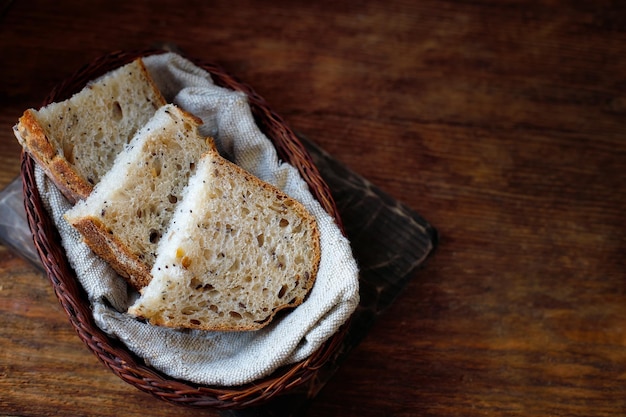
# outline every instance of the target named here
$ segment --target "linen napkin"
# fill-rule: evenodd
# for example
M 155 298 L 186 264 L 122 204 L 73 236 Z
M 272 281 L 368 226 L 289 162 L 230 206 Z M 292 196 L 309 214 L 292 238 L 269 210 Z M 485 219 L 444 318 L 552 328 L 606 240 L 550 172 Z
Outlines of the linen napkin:
M 342 234 L 332 218 L 313 197 L 307 185 L 293 166 L 280 161 L 271 142 L 256 126 L 245 94 L 216 86 L 207 72 L 176 53 L 165 53 L 144 58 L 144 63 L 167 100 L 202 119 L 201 133 L 214 137 L 218 149 L 226 157 L 263 180 L 276 186 L 303 204 L 315 216 L 320 230 L 321 258 L 316 283 L 304 303 L 261 330 L 240 332 L 219 332 L 163 328 L 144 323 L 125 313 L 137 295 L 107 264 L 92 253 L 75 230 L 63 219 L 63 215 L 71 206 L 40 169 L 36 171 L 37 185 L 61 235 L 64 248 L 81 284 L 89 295 L 96 324 L 110 335 L 119 339 L 148 364 L 173 377 L 200 384 L 233 386 L 252 382 L 270 374 L 279 367 L 305 359 L 324 343 L 353 313 L 359 302 L 358 266 L 353 256 L 350 243 Z

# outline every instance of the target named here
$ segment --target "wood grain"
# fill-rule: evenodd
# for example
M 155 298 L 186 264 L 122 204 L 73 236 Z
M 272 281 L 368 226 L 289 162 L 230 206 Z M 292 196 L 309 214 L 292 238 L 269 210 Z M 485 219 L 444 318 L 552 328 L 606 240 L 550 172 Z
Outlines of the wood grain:
M 115 49 L 139 49 L 161 41 L 175 42 L 189 55 L 216 62 L 255 88 L 289 124 L 394 197 L 416 210 L 437 227 L 441 235 L 440 249 L 350 357 L 310 409 L 308 416 L 501 416 L 612 416 L 626 414 L 626 224 L 626 8 L 621 2 L 599 1 L 587 4 L 571 1 L 352 1 L 344 2 L 160 1 L 39 1 L 15 0 L 0 19 L 0 145 L 0 187 L 19 173 L 19 150 L 10 129 L 24 109 L 38 105 L 52 86 L 90 59 Z M 73 335 L 43 275 L 7 250 L 0 250 L 0 414 L 114 416 L 123 408 L 125 415 L 203 415 L 160 403 L 115 379 Z

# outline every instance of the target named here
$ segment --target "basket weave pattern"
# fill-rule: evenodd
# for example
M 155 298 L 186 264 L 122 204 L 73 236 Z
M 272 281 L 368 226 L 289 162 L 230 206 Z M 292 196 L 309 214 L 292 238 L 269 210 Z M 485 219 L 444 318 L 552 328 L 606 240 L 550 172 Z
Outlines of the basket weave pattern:
M 196 407 L 207 407 L 219 409 L 233 409 L 259 405 L 270 399 L 310 380 L 338 348 L 346 332 L 346 325 L 309 357 L 303 361 L 280 369 L 264 379 L 240 387 L 218 387 L 198 385 L 172 378 L 149 367 L 116 339 L 111 338 L 96 325 L 92 316 L 86 293 L 80 285 L 59 242 L 59 234 L 45 208 L 35 182 L 35 162 L 25 151 L 22 155 L 21 171 L 23 182 L 25 209 L 35 245 L 56 295 L 80 338 L 95 355 L 120 378 L 139 389 L 171 403 Z M 229 75 L 216 65 L 191 59 L 198 66 L 209 72 L 217 85 L 246 93 L 257 125 L 276 147 L 279 157 L 296 167 L 323 208 L 335 218 L 341 230 L 343 229 L 338 212 L 330 191 L 305 148 L 281 117 L 272 111 L 263 98 L 259 96 L 249 87 Z M 44 101 L 43 105 L 66 99 L 83 88 L 87 82 L 140 56 L 145 56 L 164 51 L 152 50 L 132 52 L 116 52 L 99 58 L 84 66 L 53 89 Z

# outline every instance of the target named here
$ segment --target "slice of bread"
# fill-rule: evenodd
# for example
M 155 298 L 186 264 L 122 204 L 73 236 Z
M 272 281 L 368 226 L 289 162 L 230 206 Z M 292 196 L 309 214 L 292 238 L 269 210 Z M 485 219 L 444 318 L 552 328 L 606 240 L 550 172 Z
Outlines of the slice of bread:
M 65 101 L 52 103 L 38 110 L 27 109 L 14 128 L 15 136 L 22 146 L 34 158 L 64 195 L 73 203 L 88 196 L 96 183 L 111 167 L 116 156 L 135 134 L 153 115 L 157 109 L 166 104 L 164 99 L 152 80 L 140 58 L 130 63 L 114 70 L 91 82 L 81 91 Z
M 150 280 L 150 270 L 156 257 L 158 242 L 167 227 L 197 162 L 203 154 L 214 146 L 211 139 L 202 136 L 197 132 L 201 121 L 171 103 L 160 108 L 118 156 L 113 165 L 85 200 L 81 200 L 65 214 L 66 220 L 77 229 L 94 252 L 106 261 L 136 289 L 144 287 Z
M 266 326 L 279 310 L 301 304 L 315 281 L 320 259 L 319 233 L 315 219 L 302 204 L 220 156 L 213 148 L 199 161 L 196 173 L 192 176 L 172 219 L 170 228 L 159 244 L 157 258 L 152 270 L 152 282 L 142 290 L 142 295 L 128 311 L 132 315 L 146 319 L 153 325 L 210 330 L 254 330 Z

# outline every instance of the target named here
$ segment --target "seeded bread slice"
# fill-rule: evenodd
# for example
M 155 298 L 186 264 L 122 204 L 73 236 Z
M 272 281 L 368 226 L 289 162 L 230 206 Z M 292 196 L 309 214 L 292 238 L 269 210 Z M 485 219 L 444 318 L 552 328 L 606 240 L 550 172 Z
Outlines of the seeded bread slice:
M 18 141 L 23 147 L 34 158 L 64 195 L 73 203 L 88 196 L 96 183 L 111 167 L 116 156 L 133 137 L 137 130 L 151 118 L 157 109 L 167 103 L 153 82 L 141 59 L 137 60 L 114 70 L 88 84 L 84 89 L 65 101 L 52 103 L 38 110 L 27 109 L 13 130 Z
M 191 178 L 166 234 L 160 242 L 150 284 L 142 290 L 142 295 L 129 310 L 130 314 L 147 319 L 153 325 L 210 330 L 255 330 L 266 326 L 278 311 L 302 303 L 315 280 L 320 259 L 319 233 L 315 219 L 301 204 L 278 189 L 260 180 L 222 157 L 213 148 L 199 161 L 196 173 Z
M 66 220 L 77 229 L 94 252 L 106 261 L 136 289 L 144 287 L 150 280 L 150 271 L 157 254 L 157 244 L 168 225 L 171 217 L 186 185 L 200 157 L 213 146 L 213 141 L 198 134 L 198 126 L 203 122 L 173 105 L 169 104 L 160 108 L 119 155 L 109 172 L 105 174 L 89 196 L 78 203 L 64 215 Z

